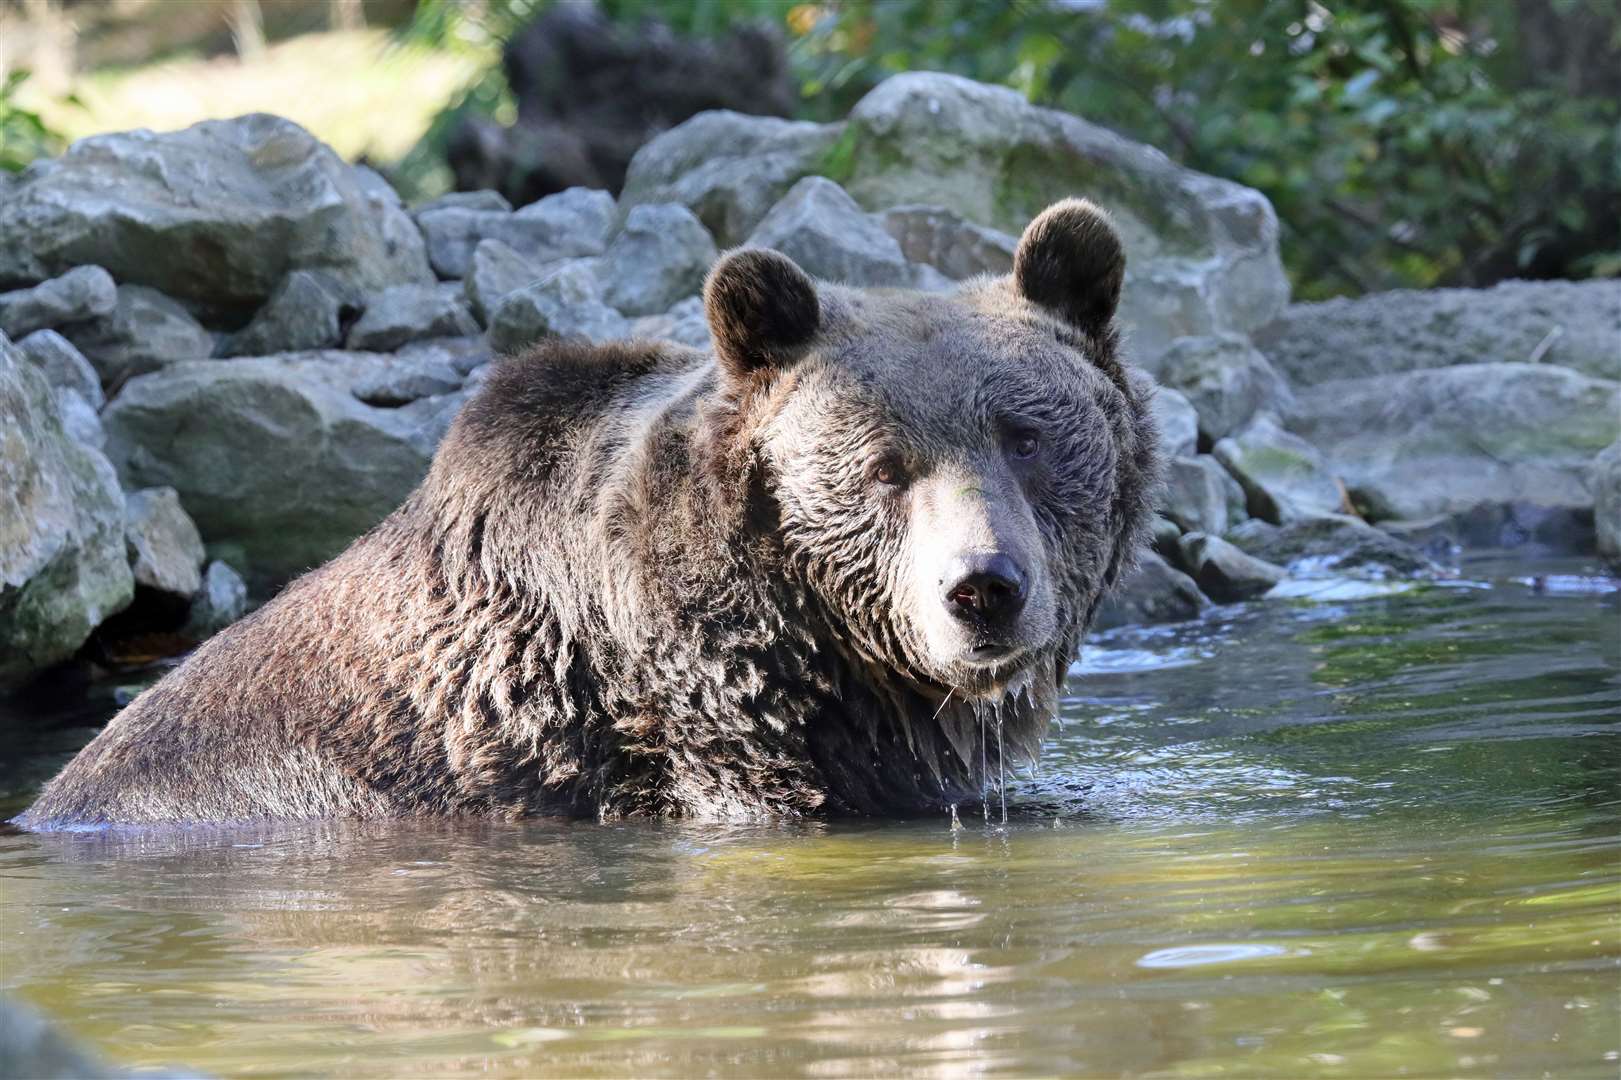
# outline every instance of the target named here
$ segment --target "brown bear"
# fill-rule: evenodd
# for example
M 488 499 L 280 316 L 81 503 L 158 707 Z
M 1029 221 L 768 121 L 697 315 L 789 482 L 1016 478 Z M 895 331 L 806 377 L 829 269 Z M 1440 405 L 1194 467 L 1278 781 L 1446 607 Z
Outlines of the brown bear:
M 987 774 L 1037 753 L 1068 669 L 1102 596 L 1132 561 L 1148 520 L 1158 458 L 1149 405 L 1121 365 L 1114 319 L 1125 262 L 1116 231 L 1092 204 L 1072 199 L 1048 208 L 1023 234 L 1011 276 L 966 281 L 950 294 L 862 290 L 815 282 L 771 250 L 734 250 L 715 266 L 703 291 L 714 356 L 667 343 L 548 343 L 498 365 L 452 425 L 424 482 L 391 517 L 254 614 L 216 636 L 130 705 L 52 781 L 18 823 L 33 829 L 100 824 L 462 814 L 668 816 L 719 819 L 920 812 L 980 797 Z

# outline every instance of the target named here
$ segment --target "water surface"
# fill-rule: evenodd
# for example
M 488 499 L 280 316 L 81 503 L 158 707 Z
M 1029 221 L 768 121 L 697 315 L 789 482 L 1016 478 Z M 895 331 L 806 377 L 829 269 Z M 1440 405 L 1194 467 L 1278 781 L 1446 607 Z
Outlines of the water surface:
M 1009 821 L 963 806 L 959 832 L 946 819 L 759 827 L 576 823 L 357 825 L 0 837 L 0 992 L 29 1001 L 121 1063 L 179 1063 L 222 1076 L 810 1075 L 1463 1076 L 1615 1076 L 1621 1063 L 1621 615 L 1615 597 L 1574 578 L 1515 580 L 1582 566 L 1476 563 L 1462 582 L 1375 600 L 1228 608 L 1195 625 L 1114 631 L 1088 646 L 1039 769 L 1008 781 Z M 15 799 L 82 734 L 56 729 L 0 767 Z

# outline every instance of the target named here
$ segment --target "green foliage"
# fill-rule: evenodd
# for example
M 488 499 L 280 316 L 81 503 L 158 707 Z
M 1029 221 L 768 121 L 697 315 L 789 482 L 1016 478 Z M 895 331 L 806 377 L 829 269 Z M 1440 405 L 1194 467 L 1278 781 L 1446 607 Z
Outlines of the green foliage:
M 16 70 L 0 79 L 0 171 L 18 172 L 34 159 L 61 152 L 65 140 L 48 126 L 39 114 L 17 103 L 18 91 L 30 74 L 25 70 Z

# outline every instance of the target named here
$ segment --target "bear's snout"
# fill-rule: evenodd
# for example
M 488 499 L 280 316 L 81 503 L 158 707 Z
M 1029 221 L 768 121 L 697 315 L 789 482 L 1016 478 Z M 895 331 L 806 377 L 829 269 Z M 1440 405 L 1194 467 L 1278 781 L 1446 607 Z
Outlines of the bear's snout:
M 952 616 L 967 623 L 988 628 L 1002 628 L 1012 621 L 1024 607 L 1028 592 L 1028 574 L 1010 555 L 1002 552 L 983 552 L 960 555 L 952 560 L 944 577 L 945 585 L 944 602 Z

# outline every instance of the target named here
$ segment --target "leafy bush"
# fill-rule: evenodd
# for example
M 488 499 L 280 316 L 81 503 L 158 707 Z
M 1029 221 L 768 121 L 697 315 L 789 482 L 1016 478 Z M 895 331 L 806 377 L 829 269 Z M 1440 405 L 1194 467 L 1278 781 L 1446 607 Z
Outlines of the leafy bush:
M 19 69 L 0 78 L 0 170 L 11 172 L 19 171 L 36 158 L 57 153 L 62 149 L 64 140 L 46 124 L 40 115 L 18 103 L 18 90 L 29 77 L 28 71 Z

